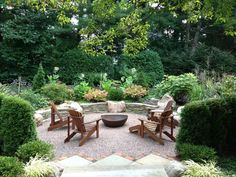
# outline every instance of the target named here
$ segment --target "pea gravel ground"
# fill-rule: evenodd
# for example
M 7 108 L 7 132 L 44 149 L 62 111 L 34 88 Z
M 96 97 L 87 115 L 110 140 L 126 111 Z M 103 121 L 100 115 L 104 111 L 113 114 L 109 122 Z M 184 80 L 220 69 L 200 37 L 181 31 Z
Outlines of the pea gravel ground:
M 67 134 L 67 129 L 66 127 L 58 129 L 51 131 L 47 131 L 49 124 L 49 120 L 44 122 L 43 125 L 37 128 L 39 138 L 54 145 L 55 155 L 55 160 L 61 159 L 75 155 L 82 155 L 90 159 L 97 160 L 105 157 L 110 155 L 114 153 L 118 153 L 131 158 L 136 159 L 140 158 L 151 153 L 165 157 L 176 157 L 175 147 L 175 143 L 171 141 L 166 137 L 164 135 L 164 145 L 159 144 L 148 137 L 142 138 L 136 134 L 129 133 L 129 127 L 140 124 L 138 118 L 146 116 L 135 114 L 127 113 L 128 119 L 124 126 L 116 128 L 110 128 L 104 126 L 102 121 L 100 121 L 99 134 L 99 138 L 95 138 L 95 134 L 82 146 L 78 147 L 79 134 L 75 135 L 69 143 L 64 143 L 64 139 L 66 138 Z M 85 122 L 96 119 L 96 118 L 100 118 L 101 114 L 99 113 L 94 113 L 90 114 L 85 114 Z M 176 128 L 174 132 L 176 134 L 178 130 Z

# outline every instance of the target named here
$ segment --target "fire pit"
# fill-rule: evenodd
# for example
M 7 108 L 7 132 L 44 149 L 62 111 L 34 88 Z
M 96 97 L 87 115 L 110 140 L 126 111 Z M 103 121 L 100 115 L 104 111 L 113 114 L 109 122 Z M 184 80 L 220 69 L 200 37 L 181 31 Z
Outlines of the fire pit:
M 105 126 L 110 127 L 119 127 L 124 125 L 128 118 L 128 115 L 122 114 L 105 114 L 101 115 L 102 120 Z

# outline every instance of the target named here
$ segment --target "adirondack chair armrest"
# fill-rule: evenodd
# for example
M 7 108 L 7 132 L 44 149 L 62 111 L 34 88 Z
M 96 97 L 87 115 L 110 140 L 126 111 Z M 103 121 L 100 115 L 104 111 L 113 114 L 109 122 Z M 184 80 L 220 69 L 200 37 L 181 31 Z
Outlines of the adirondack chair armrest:
M 101 119 L 98 119 L 84 123 L 82 124 L 88 124 L 96 122 L 98 123 Z
M 154 124 L 158 124 L 158 122 L 152 121 L 148 121 L 147 119 L 141 118 L 137 118 L 142 122 Z

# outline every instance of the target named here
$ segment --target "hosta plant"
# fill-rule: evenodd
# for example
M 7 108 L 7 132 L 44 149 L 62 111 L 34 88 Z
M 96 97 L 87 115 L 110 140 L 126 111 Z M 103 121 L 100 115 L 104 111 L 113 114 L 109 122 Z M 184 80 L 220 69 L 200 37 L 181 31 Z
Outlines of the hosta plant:
M 136 100 L 146 95 L 147 95 L 147 90 L 146 88 L 139 85 L 133 85 L 131 86 L 126 88 L 124 92 L 125 97 L 129 99 Z
M 108 93 L 105 91 L 104 91 L 97 89 L 92 89 L 88 91 L 84 96 L 84 98 L 88 101 L 94 101 L 96 102 L 101 101 L 105 101 L 107 97 Z

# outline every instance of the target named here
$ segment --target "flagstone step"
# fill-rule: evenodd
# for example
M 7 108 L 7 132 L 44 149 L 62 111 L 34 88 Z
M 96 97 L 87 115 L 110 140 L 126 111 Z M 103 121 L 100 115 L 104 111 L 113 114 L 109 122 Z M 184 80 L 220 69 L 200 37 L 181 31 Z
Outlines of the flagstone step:
M 90 166 L 86 166 L 78 168 L 66 168 L 63 173 L 61 177 L 76 177 L 80 176 L 85 177 L 168 177 L 163 166 L 154 166 L 140 165 L 136 165 L 116 166 L 94 166 L 88 165 Z
M 90 177 L 167 177 L 164 167 L 169 163 L 169 160 L 159 156 L 152 154 L 146 156 L 135 161 L 125 158 L 115 154 L 99 160 L 94 163 L 90 161 L 79 156 L 73 156 L 69 158 L 59 161 L 58 164 L 62 166 L 64 170 L 62 177 L 73 177 L 77 176 Z

